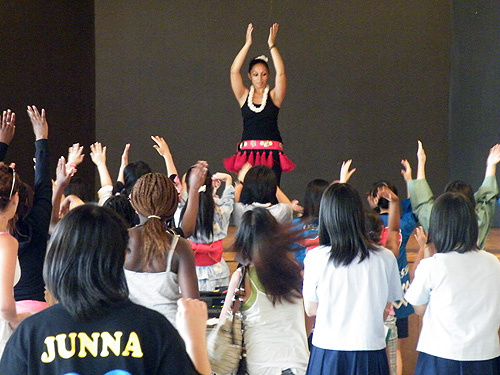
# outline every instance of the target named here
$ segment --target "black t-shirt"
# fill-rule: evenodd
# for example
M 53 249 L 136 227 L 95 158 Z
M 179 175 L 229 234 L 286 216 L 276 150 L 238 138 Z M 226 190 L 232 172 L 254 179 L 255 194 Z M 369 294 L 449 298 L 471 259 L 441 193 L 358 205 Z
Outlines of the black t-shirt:
M 128 301 L 115 308 L 108 315 L 91 322 L 79 322 L 74 320 L 60 304 L 55 305 L 24 320 L 8 341 L 0 363 L 0 375 L 113 375 L 198 374 L 186 352 L 184 343 L 177 331 L 164 316 L 154 311 Z

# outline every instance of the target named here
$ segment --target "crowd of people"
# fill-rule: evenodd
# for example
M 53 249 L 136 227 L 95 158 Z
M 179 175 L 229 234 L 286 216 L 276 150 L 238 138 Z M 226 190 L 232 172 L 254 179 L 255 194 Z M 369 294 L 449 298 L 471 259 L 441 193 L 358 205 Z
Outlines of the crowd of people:
M 117 179 L 114 183 L 107 168 L 106 149 L 99 141 L 90 146 L 90 157 L 99 174 L 100 186 L 94 201 L 76 171 L 85 159 L 82 146 L 76 142 L 69 148 L 68 157 L 59 157 L 53 182 L 49 164 L 48 127 L 45 110 L 27 106 L 35 137 L 35 179 L 33 188 L 22 181 L 14 166 L 3 163 L 15 130 L 15 112 L 3 111 L 0 133 L 0 374 L 212 374 L 206 343 L 207 307 L 200 299 L 200 293 L 228 288 L 220 320 L 228 314 L 237 285 L 244 284 L 241 308 L 243 318 L 247 368 L 249 375 L 401 375 L 405 361 L 400 349 L 400 340 L 409 336 L 408 317 L 414 313 L 423 315 L 415 374 L 500 374 L 500 261 L 483 249 L 500 195 L 495 172 L 500 159 L 500 143 L 489 149 L 484 182 L 476 193 L 463 181 L 451 181 L 436 200 L 425 177 L 426 152 L 418 141 L 416 180 L 408 160 L 402 160 L 402 174 L 408 189 L 408 199 L 401 199 L 391 181 L 378 180 L 364 197 L 348 182 L 354 171 L 351 159 L 343 163 L 338 181 L 316 179 L 307 184 L 303 206 L 289 199 L 280 187 L 281 173 L 292 170 L 294 165 L 284 153 L 277 122 L 279 109 L 286 95 L 285 66 L 276 45 L 278 24 L 270 26 L 268 45 L 276 72 L 275 88 L 268 88 L 268 58 L 260 55 L 249 62 L 250 87 L 244 86 L 241 70 L 252 43 L 252 23 L 247 27 L 245 43 L 230 68 L 231 86 L 243 113 L 244 131 L 237 153 L 225 161 L 225 168 L 236 175 L 210 171 L 207 162 L 201 160 L 180 175 L 166 140 L 152 135 L 153 146 L 165 161 L 166 173 L 154 173 L 145 161 L 129 162 L 130 143 L 125 146 Z M 232 249 L 240 267 L 231 275 L 222 253 L 230 224 L 237 228 Z M 420 248 L 412 268 L 408 265 L 406 245 L 414 232 Z

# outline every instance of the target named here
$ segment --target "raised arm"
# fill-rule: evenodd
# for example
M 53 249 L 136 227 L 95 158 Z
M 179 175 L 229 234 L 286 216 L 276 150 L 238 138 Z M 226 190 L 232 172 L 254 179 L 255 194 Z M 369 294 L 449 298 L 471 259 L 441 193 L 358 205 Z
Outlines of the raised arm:
M 126 144 L 124 148 L 124 150 L 121 157 L 121 162 L 119 171 L 117 181 L 122 183 L 123 185 L 125 182 L 124 175 L 124 171 L 125 167 L 129 164 L 129 156 L 130 144 Z
M 350 169 L 351 164 L 352 162 L 352 158 L 348 160 L 343 162 L 341 167 L 340 174 L 339 182 L 342 183 L 347 183 L 350 178 L 356 170 L 356 167 L 351 170 Z
M 486 168 L 485 177 L 496 176 L 496 169 L 497 165 L 500 161 L 500 144 L 497 144 L 491 148 L 487 159 L 487 164 Z
M 52 233 L 56 225 L 60 219 L 60 213 L 61 203 L 64 191 L 66 187 L 70 182 L 75 169 L 72 166 L 68 171 L 65 158 L 62 155 L 58 161 L 56 172 L 56 180 L 53 185 L 52 204 L 52 212 L 49 230 L 49 234 Z
M 418 141 L 417 160 L 418 158 L 417 178 L 418 179 L 425 179 L 426 177 L 425 170 L 426 158 L 426 154 L 421 141 Z
M 100 142 L 96 142 L 90 146 L 91 152 L 90 154 L 92 161 L 97 167 L 100 179 L 100 183 L 101 187 L 108 186 L 113 186 L 112 180 L 107 167 L 106 160 L 106 150 L 107 150 L 106 146 L 103 147 Z
M 409 180 L 407 183 L 408 189 L 408 193 L 410 196 L 413 211 L 417 216 L 422 227 L 427 231 L 429 226 L 429 220 L 434 201 L 434 197 L 425 177 L 425 171 L 426 155 L 423 147 L 422 142 L 418 141 L 418 146 L 417 157 L 418 161 L 417 180 Z
M 244 45 L 235 58 L 231 66 L 230 70 L 230 74 L 231 86 L 236 99 L 241 107 L 244 103 L 248 92 L 248 88 L 244 86 L 243 79 L 241 73 L 241 69 L 249 50 L 252 43 L 252 37 L 253 25 L 250 23 L 247 28 L 246 33 L 246 39 Z
M 49 229 L 52 210 L 52 186 L 50 164 L 50 157 L 48 147 L 48 140 L 49 128 L 44 108 L 39 112 L 36 106 L 27 106 L 27 112 L 31 121 L 33 130 L 35 137 L 35 156 L 36 162 L 34 188 L 34 193 L 33 206 L 28 215 L 24 220 L 33 224 L 41 234 L 46 235 Z
M 75 174 L 77 169 L 78 165 L 82 163 L 85 155 L 83 153 L 83 147 L 78 143 L 76 143 L 69 147 L 68 153 L 67 166 L 68 172 L 72 170 Z
M 189 238 L 194 232 L 196 225 L 196 221 L 198 213 L 199 201 L 199 188 L 205 183 L 208 166 L 207 161 L 198 161 L 192 170 L 189 177 L 189 186 L 190 186 L 186 209 L 180 226 L 184 234 L 184 238 Z
M 14 136 L 15 132 L 15 113 L 8 109 L 3 112 L 0 125 L 0 161 L 4 160 L 9 145 Z
M 422 227 L 418 226 L 415 230 L 415 238 L 419 246 L 419 249 L 414 261 L 412 267 L 410 267 L 410 279 L 413 280 L 416 268 L 422 259 L 427 258 L 433 256 L 436 252 L 432 244 L 427 243 L 427 235 Z
M 155 148 L 159 155 L 163 157 L 165 162 L 168 176 L 175 175 L 179 175 L 177 170 L 170 150 L 168 145 L 163 137 L 157 136 L 151 136 L 151 138 L 156 144 L 152 146 Z
M 388 224 L 388 233 L 385 247 L 393 252 L 397 259 L 399 253 L 399 249 L 401 241 L 400 228 L 400 204 L 398 196 L 391 190 L 386 186 L 384 186 L 380 188 L 379 187 L 377 195 L 378 199 L 383 198 L 387 199 L 389 201 Z
M 101 145 L 101 143 L 97 142 L 90 146 L 91 153 L 90 154 L 92 162 L 96 165 L 99 174 L 100 180 L 100 187 L 97 192 L 98 196 L 98 205 L 101 206 L 112 196 L 113 188 L 113 183 L 107 167 L 106 160 L 106 147 Z
M 241 194 L 242 188 L 243 190 L 243 185 L 246 174 L 251 167 L 252 169 L 252 165 L 247 162 L 241 167 L 241 168 L 239 172 L 238 173 L 237 179 L 237 183 L 235 187 L 235 202 L 239 202 Z
M 274 104 L 278 107 L 280 107 L 285 97 L 286 93 L 287 84 L 286 80 L 285 67 L 280 53 L 275 43 L 278 31 L 279 25 L 275 22 L 270 29 L 268 40 L 268 45 L 271 55 L 276 72 L 275 83 L 275 87 L 270 93 Z
M 494 215 L 496 207 L 496 202 L 499 191 L 498 184 L 496 178 L 496 171 L 497 165 L 500 161 L 500 144 L 497 144 L 490 149 L 486 165 L 485 179 L 479 189 L 474 196 L 476 203 L 475 209 L 478 219 L 479 234 L 478 239 L 478 245 L 481 249 L 485 245 L 492 219 Z
M 410 163 L 406 159 L 402 159 L 401 163 L 403 167 L 401 170 L 401 173 L 406 184 L 407 188 L 407 198 L 410 198 L 410 191 L 408 187 L 409 182 L 412 181 L 412 171 Z

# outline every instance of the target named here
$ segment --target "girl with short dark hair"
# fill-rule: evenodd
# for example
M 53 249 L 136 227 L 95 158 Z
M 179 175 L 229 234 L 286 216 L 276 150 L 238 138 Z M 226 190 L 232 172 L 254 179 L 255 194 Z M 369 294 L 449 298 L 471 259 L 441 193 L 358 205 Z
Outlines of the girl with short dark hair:
M 414 279 L 405 296 L 406 300 L 412 304 L 416 313 L 423 316 L 423 324 L 417 347 L 419 354 L 415 374 L 419 375 L 448 374 L 474 374 L 491 375 L 500 373 L 500 346 L 498 336 L 500 324 L 500 263 L 496 257 L 484 250 L 479 250 L 477 243 L 479 230 L 477 216 L 472 202 L 464 194 L 448 192 L 442 195 L 435 201 L 431 211 L 428 236 L 425 247 L 426 258 L 421 260 L 416 269 Z

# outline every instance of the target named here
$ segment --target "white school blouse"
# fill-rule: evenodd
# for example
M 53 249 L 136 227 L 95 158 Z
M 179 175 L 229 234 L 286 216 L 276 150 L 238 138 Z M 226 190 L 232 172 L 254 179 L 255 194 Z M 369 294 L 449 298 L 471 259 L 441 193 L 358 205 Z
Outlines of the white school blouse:
M 466 361 L 491 359 L 500 356 L 498 330 L 500 326 L 500 263 L 495 256 L 485 251 L 471 251 L 461 254 L 456 252 L 438 253 L 421 261 L 416 270 L 414 279 L 405 296 L 406 300 L 414 305 L 428 304 L 423 319 L 423 325 L 416 350 L 435 356 L 448 359 Z
M 355 259 L 347 266 L 336 266 L 329 259 L 330 246 L 320 246 L 307 253 L 304 262 L 304 273 L 303 294 L 304 300 L 318 303 L 315 328 L 313 338 L 313 345 L 323 349 L 346 351 L 377 350 L 385 348 L 385 336 L 383 314 L 387 303 L 402 299 L 402 295 L 400 279 L 396 259 L 392 252 L 385 248 L 379 246 L 378 251 L 371 251 L 369 256 L 359 263 L 359 257 Z

